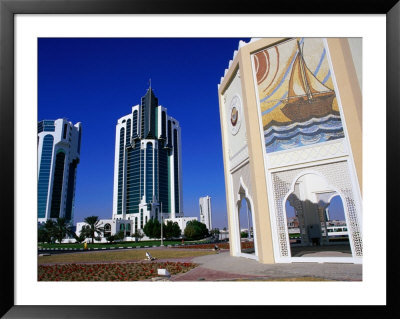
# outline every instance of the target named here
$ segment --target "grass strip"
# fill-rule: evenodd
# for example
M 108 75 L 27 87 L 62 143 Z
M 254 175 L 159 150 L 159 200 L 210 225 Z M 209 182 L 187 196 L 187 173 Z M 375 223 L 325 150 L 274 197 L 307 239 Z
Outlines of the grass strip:
M 142 261 L 146 258 L 144 250 L 122 250 L 116 251 L 94 251 L 83 253 L 62 254 L 46 256 L 38 256 L 38 264 L 67 263 L 84 263 L 107 262 L 134 261 Z M 176 249 L 151 249 L 151 255 L 158 259 L 166 259 L 185 258 L 194 257 L 212 254 L 216 252 L 208 251 L 199 251 Z

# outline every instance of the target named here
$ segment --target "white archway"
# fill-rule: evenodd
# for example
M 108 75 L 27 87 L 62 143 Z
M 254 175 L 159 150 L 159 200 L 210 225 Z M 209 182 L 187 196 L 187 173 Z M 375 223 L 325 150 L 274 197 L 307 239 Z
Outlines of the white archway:
M 329 219 L 326 209 L 330 204 L 332 199 L 337 196 L 340 198 L 344 216 L 344 225 L 349 225 L 349 217 L 345 203 L 344 198 L 339 189 L 331 185 L 321 173 L 311 170 L 306 170 L 296 175 L 293 180 L 288 193 L 284 196 L 282 206 L 284 210 L 284 215 L 287 238 L 287 245 L 289 252 L 289 256 L 294 257 L 293 249 L 296 250 L 302 246 L 317 246 L 322 248 L 315 248 L 315 251 L 329 251 L 329 248 L 333 248 L 333 242 L 330 242 L 330 229 L 327 223 Z M 344 246 L 336 249 L 342 253 L 348 251 L 342 255 L 345 257 L 354 257 L 354 251 L 353 243 L 351 239 L 351 229 L 347 226 L 348 234 L 348 240 L 345 239 L 346 235 L 342 234 L 343 238 L 343 242 L 336 241 L 335 243 Z M 290 220 L 292 228 L 297 222 L 299 235 L 295 241 L 291 235 L 293 228 L 289 229 L 286 204 L 289 201 L 295 212 L 294 222 Z M 339 253 L 332 252 L 331 256 L 341 255 Z M 317 253 L 313 254 L 309 253 L 308 256 L 317 256 Z
M 235 204 L 234 225 L 234 229 L 235 233 L 232 237 L 235 241 L 235 248 L 234 255 L 248 258 L 252 258 L 258 260 L 257 234 L 254 212 L 254 206 L 252 198 L 249 193 L 248 189 L 243 180 L 241 176 L 238 188 L 235 194 Z M 240 223 L 240 213 L 241 203 L 243 199 L 245 199 L 249 212 L 249 218 L 251 218 L 251 223 L 253 226 L 252 231 L 253 229 L 254 254 L 244 253 L 241 248 Z

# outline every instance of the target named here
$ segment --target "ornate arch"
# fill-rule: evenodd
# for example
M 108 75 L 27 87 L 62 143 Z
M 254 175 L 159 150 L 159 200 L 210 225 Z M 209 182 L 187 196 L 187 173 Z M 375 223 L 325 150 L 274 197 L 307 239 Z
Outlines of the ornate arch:
M 256 226 L 254 212 L 255 214 L 254 207 L 254 203 L 252 197 L 249 192 L 249 188 L 246 185 L 242 177 L 243 176 L 240 176 L 239 181 L 239 183 L 235 192 L 235 217 L 237 220 L 237 228 L 240 234 L 239 224 L 240 226 L 240 219 L 239 214 L 242 200 L 245 199 L 248 207 L 250 209 L 252 221 L 253 229 L 253 235 L 255 254 L 258 258 L 257 236 L 257 228 Z M 240 240 L 240 235 L 239 237 L 239 242 Z
M 338 193 L 342 200 L 351 236 L 349 236 L 351 248 L 352 246 L 353 256 L 361 258 L 363 254 L 361 229 L 358 208 L 356 204 L 352 188 L 352 184 L 348 174 L 344 174 L 348 169 L 347 162 L 344 161 L 335 163 L 320 165 L 309 168 L 302 168 L 273 173 L 272 172 L 273 190 L 273 196 L 276 214 L 276 234 L 278 238 L 280 257 L 290 257 L 289 239 L 287 233 L 286 213 L 284 205 L 288 197 L 294 190 L 295 184 L 300 177 L 310 173 L 315 174 L 319 176 Z

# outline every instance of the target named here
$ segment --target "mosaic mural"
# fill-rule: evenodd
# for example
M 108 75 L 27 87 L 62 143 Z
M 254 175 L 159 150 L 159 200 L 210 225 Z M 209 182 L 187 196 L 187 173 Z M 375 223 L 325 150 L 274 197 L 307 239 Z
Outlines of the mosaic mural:
M 322 39 L 316 38 L 295 38 L 268 48 L 253 55 L 253 59 L 262 116 L 266 149 L 268 153 L 344 138 L 344 134 L 337 101 L 327 57 L 326 50 Z

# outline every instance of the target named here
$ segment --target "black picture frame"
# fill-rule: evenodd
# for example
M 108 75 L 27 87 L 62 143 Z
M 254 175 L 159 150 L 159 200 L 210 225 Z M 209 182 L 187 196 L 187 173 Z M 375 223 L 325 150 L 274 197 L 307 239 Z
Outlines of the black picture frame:
M 383 1 L 365 0 L 343 1 L 290 1 L 270 3 L 258 1 L 247 0 L 238 5 L 226 1 L 140 0 L 53 0 L 49 1 L 37 0 L 0 0 L 0 149 L 1 213 L 3 224 L 3 239 L 1 248 L 0 314 L 6 318 L 96 318 L 143 317 L 147 318 L 185 316 L 193 318 L 206 317 L 219 317 L 227 315 L 244 316 L 254 315 L 255 311 L 265 315 L 277 315 L 283 311 L 288 312 L 301 318 L 305 314 L 321 315 L 323 310 L 324 316 L 347 317 L 360 316 L 360 311 L 367 312 L 373 316 L 393 317 L 398 313 L 396 289 L 399 283 L 395 263 L 396 251 L 395 240 L 396 214 L 397 208 L 395 204 L 397 168 L 399 161 L 399 154 L 397 136 L 400 136 L 399 113 L 400 101 L 399 60 L 400 26 L 399 22 L 400 6 L 397 0 Z M 274 306 L 264 309 L 265 306 L 253 306 L 251 310 L 246 307 L 202 306 L 47 306 L 29 306 L 15 305 L 14 270 L 14 196 L 14 40 L 14 15 L 19 14 L 123 14 L 253 14 L 257 13 L 272 14 L 386 14 L 387 24 L 386 36 L 387 46 L 387 123 L 386 156 L 387 190 L 387 236 L 387 305 L 374 307 L 347 307 L 344 313 L 342 307 L 331 306 L 327 307 L 288 307 L 283 308 Z

